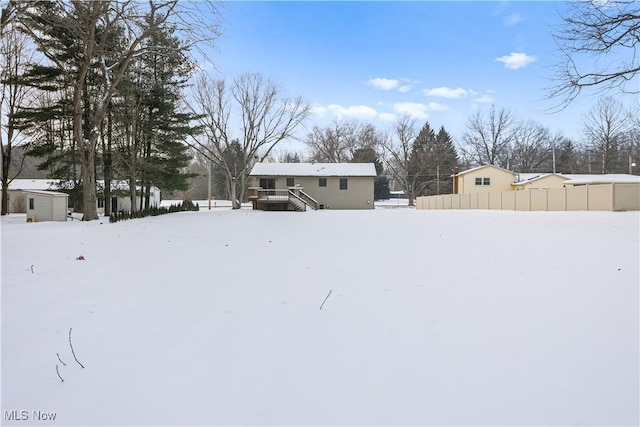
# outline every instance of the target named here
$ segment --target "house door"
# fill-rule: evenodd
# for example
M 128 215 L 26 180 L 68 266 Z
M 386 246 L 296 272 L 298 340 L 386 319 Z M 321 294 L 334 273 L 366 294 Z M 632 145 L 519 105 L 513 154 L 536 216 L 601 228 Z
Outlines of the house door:
M 117 197 L 111 197 L 110 204 L 111 202 L 111 212 L 113 213 L 117 212 Z
M 273 178 L 261 178 L 259 181 L 259 186 L 264 189 L 274 189 L 276 188 L 275 183 L 275 179 Z

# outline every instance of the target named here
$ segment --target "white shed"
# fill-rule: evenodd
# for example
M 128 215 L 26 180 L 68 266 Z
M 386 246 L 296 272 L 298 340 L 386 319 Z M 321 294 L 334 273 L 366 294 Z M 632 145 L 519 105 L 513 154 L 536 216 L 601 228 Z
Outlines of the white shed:
M 25 202 L 28 222 L 53 221 L 66 221 L 68 213 L 68 193 L 50 191 L 28 190 L 24 191 L 25 197 Z

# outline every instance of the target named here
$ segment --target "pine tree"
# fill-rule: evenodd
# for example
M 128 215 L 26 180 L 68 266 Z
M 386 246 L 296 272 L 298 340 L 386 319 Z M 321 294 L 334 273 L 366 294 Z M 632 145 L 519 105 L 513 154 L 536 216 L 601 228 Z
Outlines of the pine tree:
M 433 178 L 430 174 L 431 159 L 436 141 L 436 137 L 434 132 L 427 121 L 418 133 L 414 141 L 412 146 L 408 164 L 408 174 L 412 179 L 412 194 L 407 194 L 411 198 L 424 195 Z
M 148 52 L 141 59 L 141 73 L 145 81 L 143 86 L 149 90 L 144 94 L 141 105 L 143 114 L 141 122 L 142 138 L 144 142 L 141 175 L 141 183 L 145 193 L 145 208 L 149 203 L 150 186 L 154 185 L 167 192 L 188 189 L 188 178 L 194 175 L 184 172 L 191 158 L 186 145 L 182 142 L 186 136 L 195 134 L 199 131 L 189 123 L 195 118 L 192 114 L 182 112 L 179 107 L 183 89 L 194 66 L 186 56 L 187 48 L 172 34 L 173 28 L 165 28 L 154 31 L 148 41 L 149 47 Z
M 436 136 L 434 148 L 431 156 L 429 169 L 436 172 L 436 181 L 435 185 L 430 185 L 429 194 L 451 194 L 453 190 L 453 183 L 451 178 L 449 178 L 459 161 L 456 149 L 453 140 L 444 127 L 441 127 Z

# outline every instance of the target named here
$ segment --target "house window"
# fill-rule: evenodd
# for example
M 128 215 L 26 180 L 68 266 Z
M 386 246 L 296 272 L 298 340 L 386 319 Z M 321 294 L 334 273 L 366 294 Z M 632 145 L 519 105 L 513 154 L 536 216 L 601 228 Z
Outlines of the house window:
M 319 178 L 319 187 L 326 187 L 327 185 L 327 179 L 325 178 Z
M 34 198 L 29 198 L 29 208 L 30 210 L 34 210 Z
M 97 200 L 97 207 L 99 208 L 103 208 L 105 207 L 104 200 L 102 197 L 98 197 Z
M 288 178 L 287 177 L 286 182 L 287 187 L 294 187 L 295 185 L 294 178 Z
M 490 178 L 475 178 L 475 185 L 478 186 L 490 186 Z
M 340 178 L 340 182 L 339 186 L 340 190 L 347 190 L 348 186 L 347 182 L 347 178 Z
M 271 178 L 260 178 L 259 182 L 259 186 L 264 189 L 275 189 L 275 179 Z

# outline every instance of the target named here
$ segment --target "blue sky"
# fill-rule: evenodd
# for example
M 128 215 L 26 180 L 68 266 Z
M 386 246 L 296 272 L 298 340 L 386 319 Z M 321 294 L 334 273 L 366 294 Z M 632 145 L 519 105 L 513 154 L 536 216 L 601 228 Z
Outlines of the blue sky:
M 325 125 L 336 117 L 368 121 L 387 130 L 402 113 L 411 113 L 421 126 L 427 119 L 433 128 L 444 126 L 457 141 L 461 140 L 468 119 L 477 109 L 508 108 L 519 119 L 532 119 L 559 133 L 580 140 L 583 116 L 597 99 L 586 93 L 565 110 L 551 115 L 548 110 L 560 102 L 546 99 L 557 51 L 551 35 L 552 26 L 559 24 L 565 3 L 548 1 L 526 2 L 453 1 L 443 2 L 283 2 L 228 2 L 221 5 L 222 35 L 218 41 L 218 50 L 213 56 L 217 70 L 222 76 L 230 78 L 245 72 L 259 72 L 279 83 L 287 94 L 302 97 L 314 105 L 314 113 L 305 126 Z

